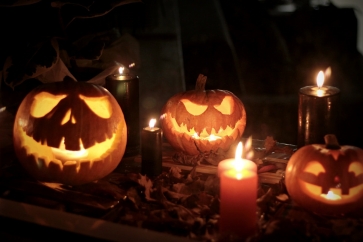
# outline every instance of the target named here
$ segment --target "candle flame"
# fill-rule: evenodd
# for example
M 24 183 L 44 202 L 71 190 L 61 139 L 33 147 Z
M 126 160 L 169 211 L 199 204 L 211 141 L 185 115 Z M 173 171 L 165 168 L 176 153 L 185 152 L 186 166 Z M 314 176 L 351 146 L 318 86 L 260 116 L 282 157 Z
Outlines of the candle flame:
M 122 66 L 120 68 L 119 66 L 118 72 L 119 70 L 119 74 L 123 74 L 125 68 Z
M 151 119 L 149 122 L 149 128 L 154 128 L 156 121 L 156 119 Z
M 129 68 L 131 68 L 135 66 L 135 63 L 131 63 L 130 65 L 129 63 Z
M 321 88 L 323 86 L 324 82 L 324 77 L 325 79 L 324 73 L 323 71 L 319 71 L 318 75 L 317 76 L 317 80 L 316 78 L 318 88 Z
M 236 149 L 234 164 L 234 169 L 238 172 L 239 172 L 243 169 L 242 154 L 242 148 L 243 150 L 242 142 L 239 142 Z
M 326 194 L 321 194 L 321 196 L 328 200 L 337 200 L 341 199 L 341 196 L 340 196 L 336 194 L 332 191 L 330 191 Z

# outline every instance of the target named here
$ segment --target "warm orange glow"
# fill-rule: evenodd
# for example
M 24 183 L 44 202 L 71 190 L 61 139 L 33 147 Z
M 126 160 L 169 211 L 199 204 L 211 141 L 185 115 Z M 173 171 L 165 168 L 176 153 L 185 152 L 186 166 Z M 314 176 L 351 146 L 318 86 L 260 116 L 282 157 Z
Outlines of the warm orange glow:
M 66 97 L 68 96 L 66 95 L 54 95 L 47 92 L 39 92 L 34 98 L 34 100 L 30 108 L 30 113 L 33 117 L 38 118 L 43 117 L 50 112 L 53 108 L 57 106 L 60 101 Z
M 319 71 L 318 75 L 317 76 L 317 80 L 316 78 L 318 88 L 321 88 L 322 87 L 324 83 L 324 79 L 325 77 L 323 71 Z
M 319 173 L 324 173 L 326 172 L 324 168 L 320 162 L 318 161 L 312 161 L 308 163 L 305 168 L 304 171 L 305 172 L 313 174 L 318 177 Z
M 226 96 L 219 105 L 214 105 L 214 108 L 220 112 L 221 113 L 225 115 L 231 115 L 233 113 L 233 109 L 234 101 L 232 97 L 230 96 Z
M 192 138 L 197 139 L 203 140 L 214 141 L 221 139 L 222 139 L 222 137 L 214 135 L 214 134 L 209 135 L 200 137 L 196 131 L 192 136 Z
M 77 160 L 84 158 L 88 156 L 88 152 L 84 147 L 82 142 L 80 138 L 79 140 L 80 144 L 80 150 L 75 151 L 67 150 L 66 150 L 64 141 L 64 137 L 62 140 L 59 148 L 55 148 L 51 147 L 51 149 L 56 159 L 58 159 L 62 161 Z
M 81 149 L 78 151 L 73 151 L 65 150 L 64 139 L 62 141 L 59 148 L 49 147 L 46 143 L 44 144 L 39 143 L 32 138 L 28 136 L 22 129 L 19 129 L 19 137 L 23 146 L 24 146 L 28 153 L 34 156 L 38 162 L 43 161 L 48 168 L 50 163 L 54 163 L 62 169 L 67 165 L 73 165 L 69 161 L 73 160 L 77 164 L 76 170 L 79 171 L 80 167 L 79 168 L 80 163 L 84 162 L 88 162 L 92 163 L 98 161 L 102 161 L 102 158 L 106 156 L 114 149 L 118 148 L 119 143 L 115 141 L 120 139 L 120 134 L 114 135 L 109 139 L 101 143 L 97 143 L 92 147 L 85 150 L 81 142 Z M 119 124 L 120 127 L 123 124 Z
M 88 97 L 81 95 L 79 95 L 79 98 L 84 101 L 89 108 L 98 116 L 102 118 L 107 119 L 111 117 L 112 113 L 112 107 L 108 96 L 98 97 Z
M 196 104 L 192 102 L 187 99 L 182 99 L 181 101 L 184 105 L 187 111 L 191 114 L 195 116 L 201 115 L 203 113 L 207 110 L 208 106 L 206 105 L 202 105 Z
M 149 128 L 154 128 L 154 127 L 156 123 L 156 119 L 151 119 L 149 122 Z
M 321 194 L 322 197 L 328 200 L 337 200 L 341 199 L 341 196 L 340 196 L 336 194 L 332 191 L 330 191 L 326 194 Z
M 348 170 L 350 172 L 352 172 L 356 175 L 354 176 L 358 176 L 362 174 L 363 174 L 363 167 L 362 163 L 361 163 L 357 161 L 356 161 L 354 162 L 353 162 L 349 165 Z

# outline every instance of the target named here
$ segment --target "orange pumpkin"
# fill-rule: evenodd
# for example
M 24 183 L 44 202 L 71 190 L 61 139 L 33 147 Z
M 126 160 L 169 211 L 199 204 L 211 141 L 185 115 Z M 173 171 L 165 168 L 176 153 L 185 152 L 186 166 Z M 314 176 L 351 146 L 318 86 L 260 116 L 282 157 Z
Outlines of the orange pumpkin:
M 219 148 L 225 151 L 229 150 L 230 146 L 239 141 L 244 131 L 246 124 L 246 113 L 242 101 L 231 92 L 223 90 L 205 90 L 206 76 L 199 75 L 197 81 L 195 90 L 191 90 L 177 94 L 171 97 L 163 107 L 161 123 L 163 128 L 163 135 L 174 148 L 190 155 L 195 155 L 205 152 L 215 151 Z
M 127 129 L 122 111 L 114 97 L 104 87 L 82 82 L 64 81 L 42 85 L 31 91 L 23 100 L 17 111 L 13 131 L 14 147 L 18 158 L 23 167 L 35 178 L 42 181 L 55 182 L 71 185 L 78 185 L 97 180 L 107 175 L 115 169 L 123 157 L 125 150 Z
M 326 145 L 318 144 L 306 145 L 295 152 L 291 157 L 287 165 L 285 177 L 286 187 L 290 196 L 298 205 L 318 214 L 336 216 L 342 215 L 356 211 L 363 207 L 363 150 L 357 147 L 351 146 L 339 146 L 335 136 L 333 135 L 325 135 Z

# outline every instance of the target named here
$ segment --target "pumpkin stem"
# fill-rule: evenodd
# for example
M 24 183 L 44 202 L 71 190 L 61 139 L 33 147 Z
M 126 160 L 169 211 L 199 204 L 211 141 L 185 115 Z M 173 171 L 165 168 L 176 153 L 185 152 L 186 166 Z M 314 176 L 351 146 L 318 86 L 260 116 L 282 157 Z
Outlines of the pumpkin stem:
M 199 74 L 199 75 L 196 82 L 195 90 L 199 92 L 200 90 L 201 92 L 205 91 L 205 86 L 207 78 L 207 76 L 202 75 L 204 74 Z
M 324 138 L 327 150 L 328 149 L 340 149 L 340 146 L 336 137 L 334 134 L 328 134 L 324 136 Z

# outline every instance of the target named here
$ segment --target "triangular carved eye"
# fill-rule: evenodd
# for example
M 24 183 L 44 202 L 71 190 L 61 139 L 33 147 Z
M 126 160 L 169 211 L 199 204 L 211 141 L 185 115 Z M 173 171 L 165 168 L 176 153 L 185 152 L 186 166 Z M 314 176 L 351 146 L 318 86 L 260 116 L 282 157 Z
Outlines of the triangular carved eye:
M 311 161 L 313 162 L 309 162 L 306 166 L 304 170 L 304 172 L 310 173 L 316 175 L 314 176 L 318 176 L 320 172 L 321 173 L 325 173 L 326 171 L 320 162 L 316 161 Z
M 84 101 L 89 108 L 99 117 L 107 119 L 111 117 L 112 112 L 112 108 L 110 104 L 109 99 L 107 96 L 101 97 L 88 97 L 81 95 L 79 95 L 79 98 Z
M 57 106 L 59 102 L 67 96 L 68 95 L 54 95 L 47 92 L 39 92 L 34 98 L 34 100 L 32 104 L 31 103 L 30 113 L 33 117 L 38 118 L 43 117 L 50 112 L 53 108 Z
M 207 105 L 202 105 L 196 104 L 186 99 L 182 99 L 181 101 L 184 105 L 187 111 L 191 114 L 195 116 L 200 115 L 205 112 L 208 107 Z
M 359 176 L 359 175 L 363 174 L 363 165 L 359 162 L 352 162 L 349 166 L 348 171 L 351 172 L 355 173 L 355 176 Z
M 226 96 L 222 101 L 220 105 L 214 105 L 214 108 L 218 110 L 220 112 L 225 115 L 231 115 L 233 113 L 234 105 L 234 101 L 232 97 L 230 96 Z

